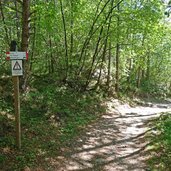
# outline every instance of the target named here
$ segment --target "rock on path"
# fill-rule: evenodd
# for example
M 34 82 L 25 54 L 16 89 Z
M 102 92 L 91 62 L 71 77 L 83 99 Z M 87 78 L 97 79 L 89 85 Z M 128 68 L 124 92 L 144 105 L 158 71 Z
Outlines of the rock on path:
M 61 156 L 57 156 L 56 158 L 51 158 L 47 159 L 47 163 L 49 163 L 49 170 L 64 171 L 77 171 L 81 170 L 86 171 L 145 171 L 147 168 L 145 162 L 149 157 L 146 152 L 146 148 L 148 143 L 144 138 L 145 133 L 149 130 L 146 123 L 150 120 L 155 118 L 161 114 L 161 112 L 170 112 L 171 110 L 170 105 L 168 108 L 164 108 L 157 105 L 153 105 L 152 107 L 141 107 L 143 106 L 131 107 L 126 104 L 122 104 L 117 100 L 111 100 L 108 104 L 108 113 L 103 116 L 98 122 L 92 125 L 88 126 L 87 130 L 82 137 L 77 138 L 75 142 L 71 142 L 71 146 L 66 150 L 66 149 L 62 152 Z

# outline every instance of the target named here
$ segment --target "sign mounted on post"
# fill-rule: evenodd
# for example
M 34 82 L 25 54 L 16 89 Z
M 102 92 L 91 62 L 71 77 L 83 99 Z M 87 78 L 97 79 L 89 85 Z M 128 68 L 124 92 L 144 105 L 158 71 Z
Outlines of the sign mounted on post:
M 12 51 L 10 52 L 6 52 L 6 59 L 9 60 L 28 60 L 28 52 L 20 52 L 16 51 Z
M 17 43 L 14 39 L 12 42 L 11 40 L 10 51 L 11 52 L 6 52 L 6 60 L 11 60 L 12 72 L 13 79 L 14 85 L 14 101 L 15 113 L 16 131 L 16 144 L 19 150 L 20 148 L 21 150 L 21 129 L 20 112 L 20 103 L 19 86 L 19 76 L 23 75 L 23 71 L 22 62 L 24 60 L 28 60 L 28 52 L 18 52 L 17 49 Z
M 19 76 L 23 75 L 22 61 L 23 60 L 12 60 L 12 64 L 11 62 L 12 66 L 12 76 Z

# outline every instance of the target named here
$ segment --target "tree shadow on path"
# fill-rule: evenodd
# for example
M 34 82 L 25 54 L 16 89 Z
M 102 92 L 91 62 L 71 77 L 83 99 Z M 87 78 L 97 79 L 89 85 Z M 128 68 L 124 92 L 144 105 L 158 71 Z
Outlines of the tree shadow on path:
M 147 169 L 146 160 L 148 160 L 149 156 L 146 148 L 149 144 L 144 137 L 149 130 L 150 132 L 150 128 L 146 127 L 149 120 L 153 119 L 159 116 L 163 112 L 167 111 L 171 111 L 171 109 L 160 109 L 156 107 L 143 107 L 141 106 L 133 108 L 127 105 L 116 104 L 113 102 L 111 102 L 114 107 L 108 111 L 110 112 L 104 115 L 98 122 L 93 124 L 89 126 L 84 133 L 73 141 L 68 144 L 68 146 L 61 151 L 61 155 L 53 158 L 49 158 L 45 161 L 47 161 L 49 170 L 66 171 L 75 171 L 79 170 L 96 171 L 126 171 L 130 170 L 137 171 L 143 171 Z

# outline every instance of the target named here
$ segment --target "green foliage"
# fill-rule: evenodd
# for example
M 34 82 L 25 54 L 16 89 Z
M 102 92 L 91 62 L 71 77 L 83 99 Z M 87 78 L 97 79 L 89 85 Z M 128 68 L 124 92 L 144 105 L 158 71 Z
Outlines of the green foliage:
M 151 140 L 153 143 L 153 149 L 151 154 L 153 154 L 152 157 L 149 162 L 150 166 L 152 170 L 156 170 L 155 169 L 163 171 L 168 170 L 171 168 L 171 117 L 170 113 L 165 113 L 164 115 L 160 117 L 158 121 L 155 123 L 156 127 L 156 131 L 160 134 L 157 136 L 153 136 L 152 135 Z

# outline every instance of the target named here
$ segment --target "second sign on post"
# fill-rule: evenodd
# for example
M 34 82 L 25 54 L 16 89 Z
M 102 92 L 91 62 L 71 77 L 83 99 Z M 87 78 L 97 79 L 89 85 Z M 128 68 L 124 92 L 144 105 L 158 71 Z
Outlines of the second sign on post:
M 13 60 L 11 61 L 12 63 L 11 62 L 12 70 L 12 76 L 19 76 L 23 75 L 22 61 L 23 60 Z

